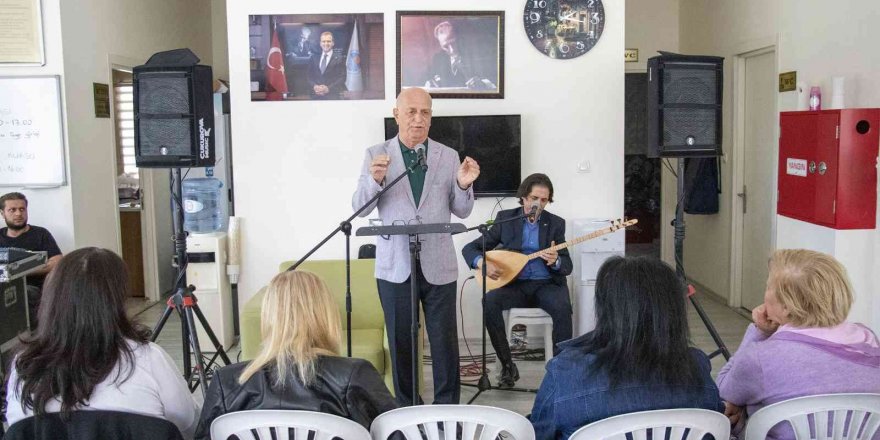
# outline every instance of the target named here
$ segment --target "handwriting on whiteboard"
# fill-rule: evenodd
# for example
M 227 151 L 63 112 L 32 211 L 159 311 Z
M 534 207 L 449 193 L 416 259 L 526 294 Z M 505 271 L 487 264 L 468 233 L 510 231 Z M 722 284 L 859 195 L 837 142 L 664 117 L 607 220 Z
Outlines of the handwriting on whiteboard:
M 61 185 L 65 183 L 64 168 L 64 144 L 60 92 L 60 78 L 56 76 L 35 76 L 31 77 L 0 77 L 0 185 L 20 186 L 37 185 Z

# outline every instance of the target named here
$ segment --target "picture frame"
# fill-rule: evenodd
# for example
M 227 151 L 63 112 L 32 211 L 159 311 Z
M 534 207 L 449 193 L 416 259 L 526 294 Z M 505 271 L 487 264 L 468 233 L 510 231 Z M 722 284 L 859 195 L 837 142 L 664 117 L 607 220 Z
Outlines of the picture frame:
M 384 13 L 345 13 L 341 14 L 286 14 L 249 16 L 249 60 L 251 91 L 251 101 L 308 101 L 385 99 L 384 52 Z M 325 48 L 322 40 L 329 35 L 329 47 Z
M 43 21 L 41 0 L 8 0 L 0 3 L 0 21 L 6 24 L 4 41 L 0 48 L 0 65 L 7 66 L 44 66 L 46 62 L 45 53 Z
M 396 18 L 396 90 L 398 94 L 403 88 L 420 87 L 426 89 L 434 99 L 504 99 L 504 11 L 398 11 Z

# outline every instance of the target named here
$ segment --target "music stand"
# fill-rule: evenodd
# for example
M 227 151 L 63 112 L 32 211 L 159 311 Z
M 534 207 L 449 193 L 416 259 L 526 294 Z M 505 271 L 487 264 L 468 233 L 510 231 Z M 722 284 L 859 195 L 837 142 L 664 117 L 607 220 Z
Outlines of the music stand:
M 465 226 L 459 223 L 435 223 L 431 224 L 397 225 L 361 227 L 356 232 L 356 236 L 376 236 L 409 235 L 409 243 L 411 274 L 410 278 L 411 302 L 411 348 L 412 364 L 411 369 L 413 388 L 413 406 L 418 405 L 419 392 L 418 375 L 418 334 L 419 324 L 418 301 L 418 280 L 415 274 L 420 259 L 419 255 L 421 248 L 421 244 L 419 240 L 419 234 L 454 234 L 467 231 Z

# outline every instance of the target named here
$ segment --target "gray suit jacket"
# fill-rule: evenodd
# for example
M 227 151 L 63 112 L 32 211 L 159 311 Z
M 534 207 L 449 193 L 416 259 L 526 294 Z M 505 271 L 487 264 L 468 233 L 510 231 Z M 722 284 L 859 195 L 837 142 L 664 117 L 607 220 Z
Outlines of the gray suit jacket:
M 359 216 L 367 217 L 377 205 L 383 225 L 414 223 L 447 223 L 451 221 L 451 213 L 462 219 L 470 215 L 474 204 L 473 187 L 463 191 L 457 185 L 457 172 L 460 162 L 456 151 L 440 143 L 429 139 L 427 155 L 428 168 L 419 207 L 415 205 L 409 180 L 406 176 Z M 447 234 L 430 234 L 420 236 L 422 243 L 420 256 L 422 272 L 429 283 L 436 285 L 447 284 L 458 280 L 458 264 L 451 236 Z M 357 189 L 352 198 L 353 209 L 359 208 L 383 188 L 372 179 L 369 168 L 373 158 L 381 154 L 389 154 L 390 162 L 384 183 L 388 183 L 406 171 L 397 136 L 367 149 Z M 388 238 L 377 237 L 376 263 L 375 278 L 397 283 L 403 283 L 410 275 L 409 236 L 399 235 Z

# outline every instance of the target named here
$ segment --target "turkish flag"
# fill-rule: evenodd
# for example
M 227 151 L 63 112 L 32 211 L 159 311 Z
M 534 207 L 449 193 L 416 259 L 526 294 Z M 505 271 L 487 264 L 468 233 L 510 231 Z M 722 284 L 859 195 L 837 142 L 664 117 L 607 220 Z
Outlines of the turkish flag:
M 283 93 L 287 93 L 288 89 L 284 66 L 283 53 L 281 49 L 277 33 L 277 29 L 273 29 L 272 44 L 266 59 L 266 82 L 267 100 L 283 100 Z

